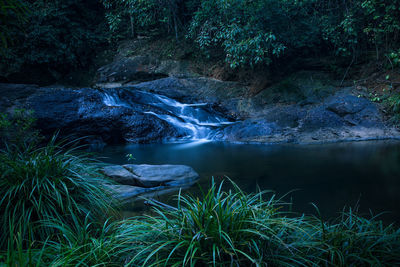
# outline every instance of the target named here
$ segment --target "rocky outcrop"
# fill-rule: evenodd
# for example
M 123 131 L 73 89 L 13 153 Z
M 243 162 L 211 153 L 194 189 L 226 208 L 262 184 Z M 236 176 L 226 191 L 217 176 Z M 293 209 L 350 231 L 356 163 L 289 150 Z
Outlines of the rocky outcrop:
M 60 130 L 62 135 L 91 136 L 99 139 L 107 143 L 121 143 L 129 141 L 139 143 L 159 142 L 169 137 L 179 138 L 180 134 L 176 129 L 164 121 L 144 112 L 155 110 L 154 107 L 147 105 L 146 101 L 139 94 L 135 100 L 134 105 L 128 107 L 117 103 L 107 103 L 104 93 L 96 89 L 86 88 L 75 89 L 71 88 L 40 88 L 26 100 L 25 107 L 33 110 L 37 121 L 38 127 L 45 133 L 51 134 L 55 131 Z M 128 94 L 135 99 L 135 92 Z
M 191 167 L 183 165 L 141 165 L 130 164 L 122 166 L 118 165 L 107 166 L 102 169 L 103 173 L 112 180 L 118 183 L 118 184 L 108 186 L 112 194 L 118 199 L 125 201 L 135 198 L 144 194 L 159 192 L 163 193 L 180 188 L 185 188 L 191 186 L 199 179 L 199 175 Z
M 234 142 L 283 143 L 289 142 L 300 143 L 318 143 L 342 141 L 398 138 L 400 133 L 386 122 L 377 105 L 366 98 L 355 96 L 352 88 L 338 88 L 314 81 L 310 84 L 310 79 L 298 79 L 296 84 L 281 84 L 274 89 L 261 91 L 251 96 L 247 87 L 235 82 L 228 82 L 187 74 L 180 76 L 168 72 L 169 77 L 138 83 L 144 72 L 149 79 L 159 78 L 161 63 L 150 58 L 137 58 L 121 59 L 104 68 L 98 75 L 107 82 L 113 81 L 118 82 L 127 81 L 126 86 L 105 89 L 49 87 L 44 88 L 28 85 L 0 85 L 0 91 L 6 94 L 0 100 L 3 110 L 16 106 L 34 110 L 40 128 L 46 133 L 50 134 L 59 129 L 63 135 L 74 134 L 78 136 L 92 136 L 88 140 L 93 146 L 100 147 L 107 143 L 120 143 L 124 142 L 145 143 L 175 140 L 190 135 L 190 125 L 180 116 L 185 105 L 163 108 L 163 102 L 173 99 L 187 104 L 206 103 L 200 107 L 194 105 L 192 115 L 199 108 L 206 114 L 214 114 L 226 121 L 237 121 L 232 125 L 225 124 L 214 127 L 217 131 L 212 136 L 215 140 Z M 172 99 L 166 100 L 153 94 L 165 96 Z M 23 97 L 14 91 L 23 92 Z M 175 69 L 177 73 L 183 70 Z
M 148 81 L 154 80 L 171 76 L 181 78 L 194 77 L 199 76 L 191 70 L 189 62 L 172 60 L 160 60 L 154 57 L 148 56 L 135 56 L 133 57 L 125 57 L 116 59 L 115 61 L 98 69 L 94 82 L 97 86 L 102 87 L 112 85 L 112 84 L 120 86 L 127 83 L 133 84 Z
M 224 140 L 235 142 L 285 143 L 319 143 L 343 141 L 359 141 L 363 140 L 397 138 L 399 137 L 399 132 L 393 127 L 386 125 L 377 105 L 364 98 L 351 95 L 347 90 L 343 90 L 319 103 L 305 106 L 297 104 L 264 107 L 263 115 L 259 115 L 255 118 L 246 119 L 234 125 L 229 126 L 224 129 Z

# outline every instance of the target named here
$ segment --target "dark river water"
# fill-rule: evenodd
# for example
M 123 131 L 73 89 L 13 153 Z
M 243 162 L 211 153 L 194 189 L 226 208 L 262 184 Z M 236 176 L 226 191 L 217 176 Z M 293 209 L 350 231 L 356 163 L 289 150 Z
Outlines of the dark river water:
M 136 160 L 129 162 L 136 164 L 182 164 L 191 166 L 200 174 L 201 178 L 198 185 L 186 190 L 194 194 L 199 194 L 199 187 L 206 188 L 210 185 L 213 176 L 218 182 L 226 176 L 232 179 L 246 192 L 256 192 L 258 187 L 262 190 L 273 190 L 279 197 L 289 193 L 284 199 L 293 202 L 293 211 L 301 213 L 315 214 L 315 210 L 310 203 L 315 203 L 325 218 L 337 217 L 344 207 L 358 207 L 359 212 L 365 215 L 385 213 L 379 217 L 385 221 L 400 223 L 400 143 L 391 141 L 346 143 L 322 145 L 250 145 L 221 143 L 181 144 L 163 144 L 111 146 L 105 148 L 101 155 L 107 157 L 103 160 L 110 163 L 121 164 L 128 163 L 126 154 L 132 154 Z M 143 209 L 139 202 L 136 207 Z M 165 195 L 160 200 L 167 201 Z

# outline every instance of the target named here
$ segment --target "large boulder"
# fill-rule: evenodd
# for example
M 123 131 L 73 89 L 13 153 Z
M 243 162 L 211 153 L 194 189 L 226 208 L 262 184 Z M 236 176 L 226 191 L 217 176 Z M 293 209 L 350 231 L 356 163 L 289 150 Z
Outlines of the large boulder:
M 348 94 L 344 93 L 340 93 L 330 97 L 326 101 L 326 109 L 332 111 L 340 116 L 344 116 L 348 114 L 354 114 L 359 112 L 367 108 L 374 108 L 377 112 L 375 105 L 368 100 L 362 97 L 358 97 Z
M 94 82 L 99 86 L 106 86 L 112 84 L 116 84 L 133 83 L 133 84 L 142 82 L 155 80 L 169 76 L 183 78 L 194 77 L 199 76 L 192 69 L 190 63 L 186 61 L 166 60 L 161 60 L 147 55 L 143 56 L 124 57 L 116 59 L 115 61 L 98 69 Z
M 317 102 L 311 105 L 294 104 L 284 105 L 273 105 L 265 106 L 263 110 L 254 117 L 246 119 L 233 125 L 226 127 L 223 132 L 222 140 L 250 143 L 256 142 L 265 143 L 286 143 L 290 142 L 299 143 L 321 143 L 343 141 L 355 141 L 377 139 L 385 139 L 399 136 L 399 132 L 393 127 L 387 126 L 381 113 L 376 105 L 367 99 L 351 95 L 347 90 L 343 90 L 327 98 L 323 101 Z
M 106 166 L 101 171 L 110 179 L 116 182 L 118 184 L 107 185 L 112 195 L 117 199 L 124 201 L 128 201 L 142 195 L 151 196 L 148 194 L 164 194 L 168 192 L 175 191 L 180 188 L 186 188 L 191 186 L 199 179 L 199 175 L 191 167 L 183 165 L 140 165 L 128 164 L 123 166 L 119 165 Z
M 148 165 L 144 164 L 140 165 L 132 164 L 128 164 L 123 166 L 137 177 L 135 178 L 138 185 L 145 187 L 168 186 L 180 186 L 193 184 L 199 177 L 198 173 L 195 172 L 191 167 L 183 165 Z
M 326 104 L 326 108 L 342 117 L 347 124 L 355 126 L 362 126 L 368 128 L 374 127 L 375 128 L 384 128 L 382 117 L 376 104 L 362 97 L 357 97 L 349 94 L 343 93 L 339 93 L 327 99 Z
M 226 141 L 236 142 L 247 141 L 255 141 L 266 136 L 270 136 L 281 129 L 275 124 L 277 123 L 267 121 L 262 119 L 247 119 L 249 120 L 242 121 L 226 127 L 224 130 L 224 137 Z
M 156 63 L 151 58 L 144 56 L 139 56 L 132 58 L 124 58 L 113 62 L 98 69 L 96 78 L 96 82 L 101 84 L 104 83 L 118 83 L 116 82 L 122 83 L 130 81 L 134 81 L 138 82 L 152 80 L 164 77 L 168 75 L 156 72 L 152 66 Z
M 334 128 L 343 127 L 345 124 L 344 120 L 338 115 L 333 112 L 328 110 L 323 106 L 317 106 L 308 110 L 304 118 L 302 118 L 301 122 L 300 131 L 312 131 L 323 128 Z
M 136 179 L 139 178 L 134 174 L 122 166 L 118 165 L 111 165 L 113 166 L 108 166 L 104 167 L 101 171 L 108 177 L 112 180 L 120 184 L 134 186 L 138 184 Z

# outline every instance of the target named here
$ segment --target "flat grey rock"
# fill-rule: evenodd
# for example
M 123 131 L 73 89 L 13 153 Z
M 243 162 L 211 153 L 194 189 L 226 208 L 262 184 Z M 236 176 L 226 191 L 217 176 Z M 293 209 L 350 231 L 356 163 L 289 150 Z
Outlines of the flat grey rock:
M 137 185 L 137 179 L 136 181 L 137 176 L 132 173 L 125 168 L 119 165 L 114 165 L 112 166 L 107 166 L 102 169 L 102 172 L 108 177 L 114 181 L 120 184 L 126 185 L 130 185 L 134 186 Z
M 191 167 L 183 165 L 148 165 L 144 164 L 142 165 L 128 164 L 122 166 L 129 171 L 137 175 L 136 180 L 138 185 L 145 187 L 168 186 L 180 186 L 184 185 L 193 184 L 199 177 L 198 173 L 195 172 Z

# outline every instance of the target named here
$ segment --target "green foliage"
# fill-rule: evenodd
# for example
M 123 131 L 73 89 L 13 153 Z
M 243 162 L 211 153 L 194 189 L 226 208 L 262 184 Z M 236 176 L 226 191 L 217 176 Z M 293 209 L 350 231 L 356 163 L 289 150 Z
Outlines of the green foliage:
M 372 49 L 375 50 L 377 58 L 390 50 L 398 47 L 400 24 L 400 18 L 398 15 L 400 11 L 400 1 L 396 0 L 392 1 L 384 0 L 366 0 L 362 1 L 330 1 L 328 5 L 320 11 L 323 13 L 322 27 L 324 35 L 324 39 L 333 45 L 337 55 L 357 57 Z
M 303 235 L 297 237 L 293 234 L 302 232 L 300 226 L 304 223 L 301 219 L 295 220 L 286 217 L 278 211 L 284 204 L 277 201 L 273 197 L 266 201 L 263 198 L 264 193 L 248 195 L 235 186 L 235 191 L 223 192 L 221 183 L 218 187 L 214 182 L 210 189 L 204 196 L 202 200 L 190 196 L 186 197 L 179 195 L 177 209 L 168 210 L 163 206 L 156 209 L 157 216 L 127 220 L 122 224 L 118 235 L 131 249 L 132 258 L 127 265 L 134 266 L 216 266 L 240 266 L 248 264 L 290 266 L 299 262 L 308 262 L 299 251 L 308 247 L 307 237 Z M 302 237 L 302 243 L 297 239 Z
M 27 10 L 23 2 L 18 0 L 0 0 L 0 43 L 1 41 L 0 50 L 0 54 L 3 54 L 8 46 L 10 41 L 11 31 L 14 28 L 18 27 L 18 23 L 22 23 L 26 20 Z
M 289 53 L 312 46 L 316 42 L 318 27 L 316 18 L 310 13 L 312 1 L 290 1 L 274 0 L 244 1 L 236 0 L 230 1 L 214 0 L 202 1 L 201 6 L 196 12 L 190 26 L 189 37 L 194 39 L 200 48 L 211 54 L 210 48 L 221 47 L 225 54 L 225 60 L 233 68 L 240 66 L 253 66 L 263 64 L 270 64 L 273 60 L 282 56 L 285 52 Z
M 130 256 L 129 266 L 250 266 L 389 266 L 399 264 L 398 256 L 400 252 L 400 230 L 391 225 L 385 226 L 374 218 L 368 219 L 359 216 L 351 210 L 344 212 L 338 220 L 330 223 L 314 217 L 303 216 L 297 217 L 292 214 L 283 212 L 282 208 L 283 204 L 272 197 L 265 200 L 262 193 L 247 195 L 236 187 L 234 191 L 224 192 L 214 183 L 203 199 L 178 196 L 178 207 L 174 209 L 162 206 L 155 209 L 157 215 L 141 218 L 135 218 L 124 221 L 118 231 L 118 237 Z
M 359 216 L 352 210 L 345 212 L 335 221 L 328 222 L 314 216 L 298 216 L 284 211 L 285 204 L 273 197 L 265 198 L 266 192 L 255 194 L 245 194 L 234 184 L 234 189 L 227 192 L 222 190 L 222 184 L 218 185 L 214 183 L 202 199 L 179 195 L 177 208 L 155 203 L 156 207 L 152 215 L 111 222 L 93 221 L 91 214 L 82 217 L 71 214 L 69 223 L 54 217 L 40 222 L 51 234 L 42 244 L 32 240 L 26 245 L 26 239 L 21 235 L 28 224 L 19 224 L 19 231 L 11 230 L 7 251 L 0 252 L 0 262 L 14 266 L 123 266 L 296 266 L 395 266 L 399 264 L 400 242 L 400 230 L 392 225 L 386 226 L 376 218 L 368 219 Z M 16 225 L 10 224 L 12 230 Z
M 0 151 L 0 211 L 1 215 L 0 219 L 1 229 L 0 248 L 6 246 L 8 235 L 16 236 L 17 232 L 21 233 L 24 241 L 35 240 L 45 240 L 53 230 L 41 224 L 46 220 L 57 219 L 68 225 L 74 217 L 84 217 L 90 213 L 90 219 L 103 218 L 110 209 L 112 202 L 105 189 L 103 176 L 97 171 L 98 165 L 87 157 L 83 155 L 76 155 L 73 149 L 65 149 L 70 144 L 56 143 L 55 136 L 46 146 L 38 148 L 30 147 L 20 148 L 10 143 L 6 149 Z
M 156 29 L 170 33 L 174 33 L 178 38 L 178 28 L 180 29 L 182 25 L 184 1 L 178 0 L 150 0 L 146 1 L 140 0 L 101 0 L 108 11 L 106 15 L 106 19 L 108 23 L 110 31 L 114 34 L 113 38 L 120 38 L 127 35 L 134 36 L 139 32 L 147 31 Z
M 389 54 L 389 58 L 391 62 L 393 68 L 394 66 L 396 67 L 400 66 L 400 49 L 396 51 L 393 51 Z
M 60 266 L 123 266 L 122 245 L 116 237 L 116 223 L 112 223 L 107 221 L 102 225 L 93 221 L 87 216 L 82 220 L 73 216 L 73 224 L 67 225 L 61 221 L 55 220 L 47 222 L 48 227 L 55 230 L 56 238 L 52 241 L 48 242 L 48 247 L 47 260 L 51 262 L 53 267 Z
M 359 216 L 350 209 L 348 212 L 343 212 L 338 221 L 331 224 L 320 221 L 321 226 L 315 236 L 316 242 L 320 243 L 322 255 L 320 257 L 327 260 L 331 266 L 394 266 L 400 263 L 398 256 L 400 252 L 400 230 L 395 228 L 393 225 L 388 226 L 384 226 L 381 221 L 377 221 L 373 219 L 367 219 Z
M 38 67 L 47 72 L 59 73 L 63 74 L 74 69 L 85 67 L 91 62 L 95 48 L 104 42 L 105 40 L 102 6 L 95 0 L 86 1 L 70 0 L 35 1 L 31 0 L 18 1 L 25 6 L 29 11 L 24 22 L 12 16 L 8 18 L 8 25 L 7 34 L 12 41 L 13 45 L 5 49 L 1 57 L 1 70 L 5 76 L 22 71 L 33 66 Z
M 254 1 L 232 0 L 179 1 L 153 0 L 149 1 L 133 0 L 102 0 L 109 11 L 107 17 L 111 30 L 122 34 L 121 27 L 125 33 L 130 30 L 133 36 L 139 31 L 148 33 L 152 31 L 167 33 L 187 37 L 209 57 L 223 58 L 232 68 L 243 67 L 265 66 L 274 62 L 282 61 L 282 57 L 299 56 L 315 56 L 315 54 L 333 55 L 354 61 L 370 51 L 375 51 L 378 58 L 386 53 L 399 48 L 398 42 L 399 38 L 400 20 L 399 14 L 400 0 L 390 1 L 384 0 L 343 1 L 339 0 L 329 1 L 304 0 L 300 1 L 292 0 L 258 0 Z

